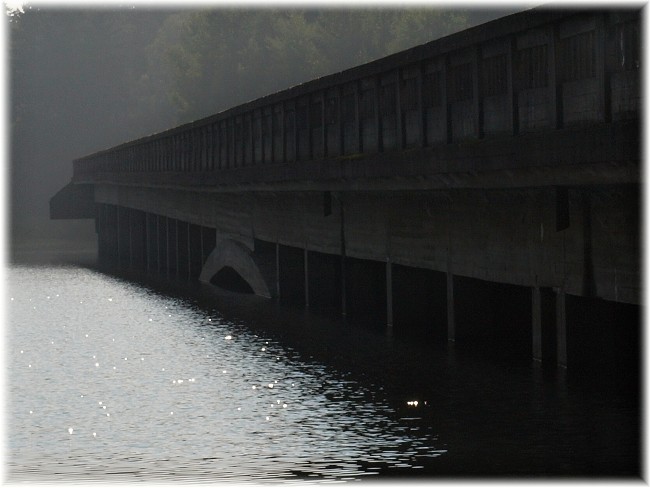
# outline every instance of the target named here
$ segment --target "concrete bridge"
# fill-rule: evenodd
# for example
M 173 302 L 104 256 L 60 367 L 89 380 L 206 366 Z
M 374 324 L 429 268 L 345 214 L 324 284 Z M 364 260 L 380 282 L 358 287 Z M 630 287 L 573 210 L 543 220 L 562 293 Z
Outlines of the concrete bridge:
M 528 10 L 357 67 L 284 90 L 188 124 L 74 160 L 73 181 L 51 199 L 51 218 L 95 218 L 100 262 L 169 276 L 233 286 L 287 302 L 392 327 L 396 333 L 409 328 L 429 338 L 461 342 L 497 335 L 505 346 L 515 344 L 533 357 L 565 366 L 584 354 L 594 333 L 637 338 L 640 297 L 640 11 L 629 8 L 614 10 Z

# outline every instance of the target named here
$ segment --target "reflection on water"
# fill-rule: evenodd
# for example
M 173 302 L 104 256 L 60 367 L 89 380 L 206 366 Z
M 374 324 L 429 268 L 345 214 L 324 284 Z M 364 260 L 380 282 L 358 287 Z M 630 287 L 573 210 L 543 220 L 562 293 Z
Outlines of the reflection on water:
M 446 451 L 438 447 L 435 428 L 414 424 L 412 419 L 396 417 L 394 409 L 378 394 L 319 363 L 300 361 L 293 350 L 216 314 L 207 313 L 182 301 L 155 294 L 149 290 L 79 268 L 42 268 L 16 267 L 11 270 L 9 293 L 10 345 L 8 349 L 10 388 L 10 469 L 12 478 L 83 479 L 139 476 L 146 478 L 274 479 L 295 477 L 354 478 L 388 467 L 422 468 L 421 459 L 439 456 Z
M 8 473 L 10 481 L 116 481 L 149 480 L 197 481 L 352 480 L 380 474 L 410 476 L 512 474 L 638 474 L 638 410 L 635 402 L 565 390 L 541 378 L 529 364 L 512 367 L 472 360 L 420 344 L 401 344 L 387 337 L 278 308 L 254 297 L 243 298 L 198 287 L 188 296 L 166 293 L 83 268 L 21 265 L 9 269 L 6 303 L 10 326 L 7 352 L 8 374 Z

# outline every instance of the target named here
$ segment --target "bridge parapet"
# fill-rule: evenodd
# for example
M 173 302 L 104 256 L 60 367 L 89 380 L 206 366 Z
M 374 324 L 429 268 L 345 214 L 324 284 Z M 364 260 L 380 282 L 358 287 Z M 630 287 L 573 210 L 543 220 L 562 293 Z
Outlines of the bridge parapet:
M 104 182 L 158 185 L 236 185 L 255 180 L 260 184 L 279 183 L 284 180 L 317 181 L 366 178 L 404 177 L 518 167 L 529 156 L 543 166 L 567 164 L 582 157 L 563 149 L 552 154 L 540 150 L 543 160 L 530 149 L 567 140 L 583 144 L 578 151 L 598 153 L 593 140 L 606 140 L 623 153 L 600 152 L 599 164 L 632 160 L 638 167 L 638 132 L 629 131 L 625 121 L 637 128 L 640 109 L 640 9 L 561 10 L 535 9 L 519 13 L 335 74 L 320 78 L 233 108 L 210 117 L 81 158 L 74 162 L 74 183 Z M 598 131 L 614 131 L 623 139 L 601 138 Z M 621 180 L 639 179 L 628 171 Z M 521 184 L 531 185 L 524 177 Z

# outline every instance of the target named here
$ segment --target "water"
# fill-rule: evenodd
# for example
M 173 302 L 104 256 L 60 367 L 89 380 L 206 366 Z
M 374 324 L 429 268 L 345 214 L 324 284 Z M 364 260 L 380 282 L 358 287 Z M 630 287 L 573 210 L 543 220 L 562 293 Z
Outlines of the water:
M 5 302 L 9 324 L 6 347 L 8 402 L 6 469 L 9 481 L 106 482 L 133 481 L 213 482 L 218 481 L 344 481 L 385 477 L 486 476 L 639 476 L 639 412 L 637 399 L 608 389 L 579 388 L 545 376 L 532 363 L 508 364 L 461 354 L 450 348 L 414 343 L 278 306 L 257 297 L 244 297 L 203 286 L 143 285 L 74 265 L 22 265 L 8 269 Z

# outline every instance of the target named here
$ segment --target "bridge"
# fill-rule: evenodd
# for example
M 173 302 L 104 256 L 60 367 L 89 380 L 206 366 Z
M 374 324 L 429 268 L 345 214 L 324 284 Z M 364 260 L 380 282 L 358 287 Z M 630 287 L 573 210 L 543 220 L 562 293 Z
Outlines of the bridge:
M 640 238 L 640 11 L 629 7 L 615 10 L 557 10 L 538 8 L 511 15 L 356 67 L 274 93 L 200 120 L 74 160 L 72 181 L 50 200 L 51 218 L 94 218 L 100 263 L 159 275 L 226 285 L 319 311 L 326 310 L 400 330 L 411 329 L 432 340 L 464 342 L 496 335 L 505 347 L 514 344 L 536 359 L 566 367 L 573 359 L 589 354 L 591 330 L 606 331 L 607 337 L 635 337 L 641 297 Z

